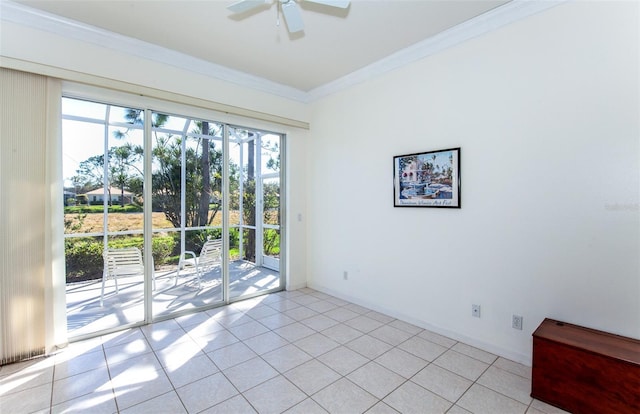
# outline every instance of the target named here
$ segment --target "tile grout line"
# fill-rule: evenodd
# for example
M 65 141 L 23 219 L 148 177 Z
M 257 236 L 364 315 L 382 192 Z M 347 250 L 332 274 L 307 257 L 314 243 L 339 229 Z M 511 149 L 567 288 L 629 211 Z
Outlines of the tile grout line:
M 531 404 L 531 402 L 527 405 L 511 397 L 491 388 L 480 383 L 478 381 L 495 363 L 500 357 L 498 357 L 491 363 L 487 367 L 472 383 L 461 395 L 456 401 L 453 405 L 457 405 L 459 400 L 474 386 L 472 385 L 477 385 L 491 391 L 496 393 L 515 402 L 526 406 L 524 413 L 526 414 Z M 496 366 L 495 368 L 505 372 L 510 373 L 514 375 L 518 375 L 507 371 L 503 370 Z M 466 409 L 465 407 L 460 407 Z
M 271 303 L 258 304 L 257 306 L 268 306 L 276 312 L 262 317 L 252 316 L 249 312 L 253 307 L 247 310 L 235 309 L 250 320 L 235 326 L 231 325 L 227 326 L 220 324 L 222 328 L 220 331 L 226 331 L 241 343 L 255 353 L 258 358 L 277 372 L 276 376 L 281 376 L 303 394 L 306 398 L 286 409 L 288 410 L 300 404 L 309 399 L 324 408 L 321 404 L 314 399 L 313 396 L 330 386 L 343 379 L 347 380 L 360 389 L 370 395 L 372 394 L 368 391 L 348 378 L 349 375 L 366 365 L 373 362 L 387 369 L 390 369 L 376 361 L 376 359 L 395 349 L 402 351 L 427 363 L 423 368 L 409 377 L 404 377 L 402 382 L 383 397 L 379 398 L 374 395 L 376 402 L 364 411 L 370 410 L 396 390 L 404 385 L 409 381 L 441 398 L 446 399 L 438 394 L 423 387 L 412 380 L 418 373 L 430 366 L 433 365 L 445 370 L 455 375 L 460 375 L 436 364 L 435 361 L 447 352 L 452 351 L 477 361 L 487 364 L 480 374 L 471 383 L 451 406 L 446 410 L 448 411 L 452 409 L 475 384 L 525 406 L 525 412 L 532 408 L 533 403 L 536 399 L 530 398 L 528 405 L 524 404 L 518 400 L 503 393 L 495 390 L 478 382 L 492 367 L 502 372 L 530 381 L 530 378 L 521 375 L 517 372 L 496 365 L 501 357 L 491 354 L 494 358 L 492 362 L 488 363 L 464 352 L 452 348 L 462 343 L 456 340 L 448 347 L 420 336 L 426 329 L 415 327 L 421 329 L 415 333 L 407 331 L 392 325 L 393 322 L 402 321 L 394 318 L 386 322 L 367 315 L 375 311 L 348 302 L 340 305 L 332 302 L 326 298 L 317 297 L 311 293 L 302 293 L 291 297 L 283 295 L 281 300 Z M 302 365 L 311 361 L 315 361 L 338 375 L 338 378 L 316 391 L 310 395 L 289 379 L 285 374 Z M 234 334 L 230 329 L 235 327 L 239 327 L 252 322 L 256 322 L 267 330 L 263 334 L 270 333 L 274 334 L 279 338 L 283 339 L 286 343 L 266 352 L 258 353 L 244 342 L 262 334 L 252 335 L 246 338 L 242 339 Z M 340 347 L 344 347 L 352 351 L 366 359 L 366 362 L 344 374 L 335 371 L 328 365 L 319 358 L 335 349 Z M 298 350 L 311 357 L 311 359 L 281 372 L 268 362 L 264 357 L 265 354 L 281 349 L 292 344 Z M 414 338 L 418 338 L 435 345 L 441 346 L 446 349 L 430 361 L 403 349 L 399 346 Z M 371 358 L 354 349 L 348 348 L 348 344 L 365 336 L 369 336 L 378 340 L 391 347 L 381 354 Z M 334 342 L 338 345 L 317 355 L 310 355 L 295 343 L 314 334 L 318 334 L 327 339 Z M 208 358 L 218 371 L 203 378 L 206 378 L 219 373 L 233 386 L 237 394 L 222 401 L 217 402 L 214 406 L 218 405 L 240 395 L 254 410 L 258 411 L 244 395 L 248 391 L 276 377 L 273 377 L 254 385 L 250 388 L 241 393 L 237 387 L 212 359 L 210 355 L 219 350 L 234 344 L 230 344 L 207 353 L 201 348 L 202 354 Z M 154 349 L 151 343 L 152 335 L 148 336 L 143 330 L 138 327 L 146 343 L 150 348 L 153 355 L 171 385 L 171 391 L 161 394 L 164 395 L 174 391 L 182 405 L 186 409 L 186 405 L 178 393 L 174 383 L 169 376 L 167 369 L 160 361 L 158 352 L 169 347 Z M 395 345 L 373 335 L 371 333 L 386 326 L 399 330 L 409 335 L 406 339 Z M 277 333 L 275 329 L 280 329 L 294 324 L 298 323 L 305 327 L 310 329 L 313 333 L 298 339 L 291 341 Z M 332 338 L 324 332 L 336 326 L 344 326 L 357 331 L 360 335 L 345 342 L 339 341 Z M 364 331 L 347 324 L 347 322 L 360 317 L 366 317 L 380 323 L 380 326 L 370 330 Z M 120 412 L 116 391 L 111 381 L 113 380 L 111 372 L 112 368 L 107 360 L 107 355 L 105 343 L 101 342 L 101 353 L 105 361 L 111 388 L 111 392 L 116 408 L 116 412 Z M 304 321 L 318 316 L 322 316 L 330 319 L 336 323 L 330 326 L 320 330 L 304 323 Z M 271 328 L 260 321 L 274 315 L 282 315 L 290 318 L 294 321 L 282 325 L 278 325 Z M 292 318 L 284 313 L 288 310 L 297 309 L 304 308 L 315 312 L 315 315 L 310 316 L 300 319 Z M 325 314 L 329 312 L 342 309 L 347 310 L 358 314 L 348 319 L 342 320 L 335 319 Z M 282 310 L 269 306 L 287 300 L 291 301 L 299 305 L 290 309 Z M 53 407 L 55 377 L 57 364 L 53 363 L 51 391 L 49 409 L 52 413 Z M 317 303 L 324 302 L 322 301 L 335 305 L 335 307 L 329 308 L 321 312 L 311 308 L 308 306 Z M 196 342 L 198 339 L 188 332 L 186 327 L 176 321 L 179 326 L 181 331 L 188 336 L 190 340 Z M 304 300 L 305 303 L 298 302 L 293 299 L 297 298 L 301 298 L 305 296 L 310 296 L 317 299 L 311 302 Z M 147 400 L 136 403 L 132 407 L 151 400 L 160 396 L 158 395 Z M 219 323 L 217 319 L 204 311 L 202 311 L 211 319 Z M 244 361 L 226 368 L 229 369 L 247 361 Z M 354 311 L 354 306 L 358 306 L 358 311 Z M 201 379 L 197 379 L 189 383 L 190 384 Z M 360 313 L 364 309 L 367 311 Z M 397 374 L 394 370 L 389 370 Z
M 105 361 L 105 365 L 107 369 L 107 374 L 108 374 L 111 391 L 116 409 L 116 413 L 119 413 L 120 411 L 117 398 L 116 391 L 114 387 L 112 382 L 113 380 L 111 373 L 111 369 L 109 364 L 108 361 L 106 353 L 106 349 L 101 339 L 101 344 L 100 344 L 103 357 Z M 53 412 L 53 408 L 52 406 L 52 410 Z
M 403 377 L 403 381 L 397 386 L 388 392 L 384 397 L 380 398 L 372 394 L 368 391 L 363 388 L 358 384 L 353 382 L 348 376 L 359 369 L 370 363 L 374 363 L 385 369 L 388 369 L 375 361 L 376 358 L 372 359 L 367 356 L 363 355 L 357 351 L 352 350 L 367 360 L 367 362 L 355 368 L 349 372 L 345 374 L 335 373 L 339 375 L 339 378 L 331 382 L 310 395 L 305 392 L 306 391 L 301 390 L 307 397 L 311 399 L 319 405 L 324 408 L 320 403 L 313 398 L 313 395 L 315 395 L 327 388 L 343 379 L 348 381 L 369 395 L 370 395 L 376 400 L 371 406 L 367 408 L 365 412 L 369 411 L 378 404 L 382 402 L 385 398 L 403 385 L 410 381 L 410 378 Z M 312 360 L 315 360 L 333 372 L 335 372 L 332 368 L 319 359 L 322 355 L 325 355 L 338 347 L 345 346 L 349 343 L 357 339 L 369 334 L 374 331 L 382 327 L 387 326 L 393 321 L 385 322 L 387 323 L 381 322 L 381 326 L 372 330 L 368 332 L 364 332 L 345 324 L 346 321 L 355 319 L 361 316 L 366 316 L 369 312 L 364 313 L 344 321 L 336 321 L 339 323 L 320 331 L 315 332 L 322 335 L 327 339 L 334 340 L 322 333 L 331 328 L 340 324 L 343 324 L 357 331 L 361 334 L 356 338 L 354 338 L 348 342 L 342 343 L 335 341 L 339 346 L 312 358 Z M 382 354 L 380 356 L 385 354 L 393 349 L 397 348 L 398 345 L 389 344 L 389 343 L 377 338 L 375 338 L 393 347 Z M 418 335 L 418 333 L 414 334 L 408 333 L 410 332 L 402 331 L 412 335 L 407 340 L 414 337 Z M 294 367 L 285 372 L 289 372 L 293 370 L 298 367 Z M 328 311 L 323 312 L 318 314 L 322 315 Z M 280 374 L 286 377 L 285 373 Z M 304 352 L 305 351 L 299 348 L 298 349 Z M 293 342 L 292 345 L 297 346 Z M 306 363 L 310 361 L 304 362 Z
M 53 409 L 54 386 L 55 384 L 55 376 L 57 365 L 56 361 L 54 359 L 52 378 L 51 387 L 51 391 L 49 409 L 49 413 L 52 413 Z M 53 357 L 55 358 L 55 354 Z
M 305 399 L 291 407 L 286 408 L 285 411 L 290 409 L 298 405 L 303 403 L 305 400 L 310 399 L 324 409 L 324 407 L 317 401 L 313 397 L 313 396 L 330 386 L 334 384 L 342 379 L 345 379 L 353 383 L 346 376 L 336 372 L 330 367 L 320 360 L 318 358 L 332 351 L 332 350 L 344 345 L 321 333 L 324 331 L 332 327 L 325 328 L 323 331 L 319 331 L 303 323 L 302 321 L 321 315 L 331 319 L 337 322 L 337 324 L 331 326 L 335 326 L 343 323 L 323 314 L 330 310 L 328 310 L 322 313 L 310 308 L 306 305 L 295 302 L 301 305 L 297 307 L 304 307 L 313 311 L 316 312 L 316 315 L 300 319 L 290 324 L 282 326 L 282 327 L 290 325 L 294 323 L 302 323 L 302 325 L 307 327 L 311 329 L 314 333 L 298 339 L 294 342 L 290 342 L 287 338 L 282 337 L 276 332 L 272 329 L 268 328 L 270 332 L 274 333 L 289 343 L 268 352 L 270 352 L 279 349 L 289 345 L 292 345 L 305 354 L 310 356 L 312 358 L 310 360 L 296 366 L 292 367 L 282 373 L 263 358 L 263 354 L 257 356 L 260 358 L 271 367 L 277 371 L 279 376 L 281 376 L 287 381 L 291 384 L 297 389 L 305 395 Z M 311 361 L 316 361 L 326 367 L 326 368 L 339 375 L 338 379 L 326 385 L 315 392 L 311 395 L 301 389 L 286 376 L 286 373 L 291 371 L 302 365 L 303 365 Z M 338 343 L 338 347 L 333 348 L 323 353 L 316 356 L 311 355 L 294 343 L 298 341 L 308 337 L 315 334 L 319 334 L 328 339 Z M 253 389 L 270 380 L 270 379 L 257 384 L 249 389 Z M 330 309 L 332 310 L 342 308 L 345 306 L 336 306 L 336 308 Z M 318 299 L 320 300 L 309 303 L 316 303 L 324 299 Z M 361 367 L 358 367 L 351 372 L 353 372 Z M 361 389 L 363 389 L 356 384 L 353 384 Z M 364 333 L 358 337 L 364 336 L 366 334 Z M 370 396 L 371 394 L 365 390 L 362 391 L 367 392 Z M 353 319 L 357 318 L 359 316 L 355 316 Z M 256 409 L 255 408 L 252 404 L 252 408 Z M 367 408 L 368 411 L 371 407 Z M 257 322 L 261 322 L 258 319 Z M 374 395 L 373 397 L 377 399 Z

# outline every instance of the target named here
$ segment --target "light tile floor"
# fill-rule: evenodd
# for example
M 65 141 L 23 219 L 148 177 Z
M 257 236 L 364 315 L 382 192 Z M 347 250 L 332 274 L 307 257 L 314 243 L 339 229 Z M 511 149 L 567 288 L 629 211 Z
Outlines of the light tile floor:
M 0 367 L 0 412 L 5 413 L 302 413 L 370 413 L 557 413 L 562 411 L 530 397 L 530 368 L 371 310 L 310 289 L 282 292 L 76 343 L 53 356 Z

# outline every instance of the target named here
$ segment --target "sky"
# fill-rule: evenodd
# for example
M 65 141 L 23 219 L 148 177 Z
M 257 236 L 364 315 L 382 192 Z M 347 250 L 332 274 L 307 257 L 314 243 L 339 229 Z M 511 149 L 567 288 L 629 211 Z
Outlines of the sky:
M 450 150 L 445 152 L 431 153 L 419 157 L 420 161 L 432 163 L 434 166 L 438 166 L 441 171 L 443 167 L 447 167 L 451 166 L 450 157 L 452 153 Z M 431 160 L 433 155 L 437 155 L 435 161 Z
M 81 162 L 93 156 L 104 153 L 105 127 L 105 121 L 108 112 L 111 123 L 117 122 L 126 123 L 124 116 L 126 108 L 67 98 L 63 98 L 62 104 L 63 118 L 62 124 L 63 146 L 63 174 L 65 187 L 73 187 L 70 178 L 75 176 Z M 126 127 L 108 126 L 108 143 L 109 147 L 122 145 L 129 142 L 135 145 L 143 145 L 143 130 L 139 127 Z M 185 122 L 189 118 L 177 116 L 170 116 L 163 128 L 177 131 L 176 135 L 181 134 L 185 127 Z M 238 161 L 240 156 L 239 151 L 239 146 L 232 143 L 230 147 L 230 159 Z M 116 130 L 127 132 L 127 136 L 121 139 L 116 139 L 113 134 Z M 190 120 L 187 128 L 188 132 L 194 129 L 193 121 Z M 276 135 L 264 135 L 263 140 L 279 137 Z M 263 157 L 263 171 L 266 170 L 266 163 L 269 157 Z M 81 116 L 81 120 L 71 118 Z

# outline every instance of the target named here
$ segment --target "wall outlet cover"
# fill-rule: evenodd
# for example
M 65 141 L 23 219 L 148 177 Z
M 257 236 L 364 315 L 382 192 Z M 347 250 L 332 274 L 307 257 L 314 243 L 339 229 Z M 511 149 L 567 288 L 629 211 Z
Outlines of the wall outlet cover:
M 513 315 L 512 318 L 512 328 L 519 330 L 522 330 L 523 328 L 523 317 L 518 315 Z

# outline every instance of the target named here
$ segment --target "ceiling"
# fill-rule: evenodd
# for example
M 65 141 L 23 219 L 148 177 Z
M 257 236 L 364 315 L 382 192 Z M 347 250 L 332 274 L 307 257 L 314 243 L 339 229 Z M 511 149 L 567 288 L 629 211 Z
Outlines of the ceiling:
M 235 16 L 225 8 L 235 0 L 48 0 L 15 0 L 20 4 L 187 55 L 199 60 L 228 68 L 298 90 L 306 93 L 368 66 L 397 52 L 449 29 L 508 2 L 508 0 L 352 0 L 349 8 L 344 10 L 298 0 L 305 26 L 304 32 L 290 35 L 283 20 L 277 26 L 278 10 L 276 3 L 267 4 L 254 11 Z

